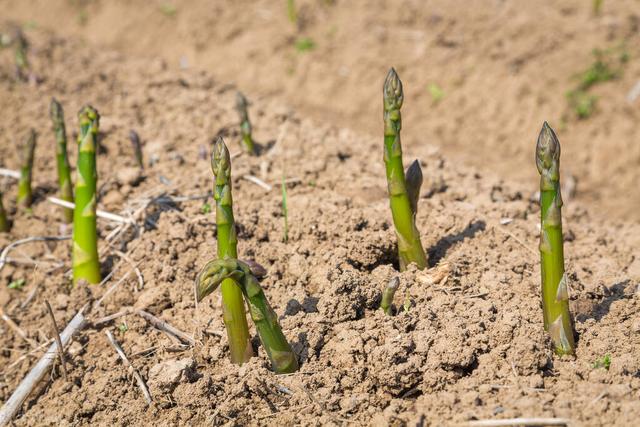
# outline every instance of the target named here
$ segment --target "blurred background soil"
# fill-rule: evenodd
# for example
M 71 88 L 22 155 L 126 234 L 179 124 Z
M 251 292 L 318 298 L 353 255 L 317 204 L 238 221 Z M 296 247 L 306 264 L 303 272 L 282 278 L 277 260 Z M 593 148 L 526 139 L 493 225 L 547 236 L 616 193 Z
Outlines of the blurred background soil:
M 405 151 L 410 155 L 424 142 L 438 147 L 449 158 L 500 174 L 505 180 L 536 188 L 537 176 L 533 160 L 534 141 L 544 119 L 556 129 L 563 148 L 563 170 L 565 183 L 578 199 L 588 202 L 592 212 L 605 218 L 640 221 L 640 125 L 640 88 L 633 89 L 640 81 L 640 11 L 636 0 L 604 1 L 596 12 L 592 1 L 408 0 L 296 0 L 297 21 L 289 21 L 285 0 L 150 1 L 98 0 L 1 0 L 3 16 L 31 26 L 53 29 L 60 35 L 80 35 L 94 46 L 107 46 L 129 54 L 162 57 L 169 65 L 204 69 L 222 82 L 235 84 L 253 99 L 273 95 L 307 116 L 374 135 L 381 133 L 381 85 L 388 67 L 395 66 L 404 82 L 406 98 L 403 111 Z

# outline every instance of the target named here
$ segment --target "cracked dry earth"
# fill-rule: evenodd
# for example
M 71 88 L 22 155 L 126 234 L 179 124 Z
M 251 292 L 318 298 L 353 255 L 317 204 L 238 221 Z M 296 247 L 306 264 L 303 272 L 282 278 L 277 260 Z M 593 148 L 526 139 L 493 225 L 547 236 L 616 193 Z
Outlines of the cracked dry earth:
M 215 255 L 215 214 L 201 211 L 213 183 L 209 162 L 201 157 L 215 135 L 223 135 L 234 153 L 239 151 L 233 87 L 214 80 L 205 72 L 173 69 L 159 60 L 124 55 L 38 30 L 30 32 L 34 69 L 41 81 L 35 85 L 14 82 L 11 54 L 0 51 L 0 166 L 17 169 L 16 143 L 32 125 L 39 131 L 35 173 L 36 200 L 31 214 L 15 210 L 16 185 L 8 178 L 1 182 L 6 203 L 15 221 L 12 232 L 0 236 L 1 247 L 22 237 L 67 234 L 60 226 L 60 210 L 45 200 L 56 193 L 53 137 L 47 113 L 50 98 L 55 95 L 65 107 L 68 133 L 77 127 L 74 113 L 87 101 L 101 111 L 101 151 L 98 157 L 100 209 L 123 214 L 138 212 L 140 231 L 113 232 L 117 224 L 101 219 L 99 226 L 103 274 L 114 273 L 105 285 L 69 287 L 69 241 L 25 244 L 9 254 L 17 260 L 37 259 L 37 266 L 12 261 L 0 270 L 0 305 L 37 346 L 52 339 L 44 301 L 49 300 L 60 325 L 65 325 L 85 303 L 99 299 L 114 283 L 122 282 L 88 317 L 94 320 L 130 307 L 143 309 L 196 338 L 196 346 L 184 347 L 134 314 L 82 330 L 68 348 L 68 381 L 56 366 L 26 401 L 14 425 L 454 425 L 473 419 L 541 416 L 570 418 L 576 426 L 633 426 L 640 417 L 640 295 L 637 290 L 640 275 L 640 225 L 592 219 L 588 207 L 566 199 L 564 214 L 571 302 L 579 338 L 576 357 L 555 357 L 542 327 L 537 244 L 539 213 L 533 186 L 518 188 L 488 171 L 472 171 L 443 157 L 436 147 L 424 144 L 405 147 L 405 159 L 419 158 L 425 175 L 417 221 L 433 270 L 397 273 L 394 237 L 386 193 L 380 134 L 366 135 L 305 119 L 272 98 L 253 99 L 250 112 L 261 151 L 258 157 L 239 156 L 233 159 L 234 204 L 241 257 L 257 261 L 268 270 L 263 286 L 301 362 L 300 372 L 276 377 L 256 339 L 258 355 L 241 368 L 230 363 L 217 292 L 195 308 L 192 283 L 200 267 Z M 40 355 L 4 323 L 0 324 L 0 402 L 4 402 Z M 104 330 L 110 329 L 149 386 L 154 404 L 148 408 L 132 377 L 107 342 Z M 377 310 L 384 285 L 395 275 L 401 277 L 394 317 Z M 131 128 L 140 133 L 148 165 L 142 174 L 136 172 L 127 134 Z M 279 184 L 283 174 L 288 180 L 289 241 L 285 243 Z M 251 174 L 274 186 L 270 192 L 241 177 Z M 131 267 L 118 250 L 138 266 L 145 284 L 141 290 Z M 593 367 L 607 353 L 612 358 L 609 369 Z M 7 283 L 25 278 L 24 289 L 8 289 Z M 33 300 L 24 303 L 37 286 Z

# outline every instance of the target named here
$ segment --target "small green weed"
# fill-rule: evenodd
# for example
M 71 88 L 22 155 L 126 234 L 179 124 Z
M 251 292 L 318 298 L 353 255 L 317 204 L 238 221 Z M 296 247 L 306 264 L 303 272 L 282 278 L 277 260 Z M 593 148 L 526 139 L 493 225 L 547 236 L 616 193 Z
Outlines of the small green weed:
M 20 290 L 25 286 L 26 282 L 27 281 L 23 278 L 21 278 L 19 279 L 13 280 L 13 281 L 9 283 L 8 287 L 9 289 Z
M 443 89 L 436 83 L 430 83 L 427 88 L 428 91 L 434 103 L 438 103 L 439 102 L 443 99 L 445 94 L 444 93 Z
M 200 211 L 203 214 L 207 214 L 211 212 L 212 210 L 211 204 L 207 202 L 206 202 L 201 206 Z
M 298 39 L 297 39 L 295 43 L 295 49 L 300 53 L 302 53 L 307 52 L 312 50 L 316 47 L 315 43 L 311 38 L 307 37 L 302 37 Z
M 609 370 L 611 363 L 611 358 L 610 354 L 607 354 L 602 357 L 598 359 L 594 362 L 593 367 L 594 369 L 603 368 L 607 370 Z

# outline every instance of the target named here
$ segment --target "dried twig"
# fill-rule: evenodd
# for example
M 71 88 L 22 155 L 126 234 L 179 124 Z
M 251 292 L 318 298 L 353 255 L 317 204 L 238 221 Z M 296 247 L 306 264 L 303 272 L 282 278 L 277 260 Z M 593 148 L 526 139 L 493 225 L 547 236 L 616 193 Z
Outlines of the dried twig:
M 53 327 L 53 331 L 55 340 L 56 340 L 58 353 L 60 360 L 61 365 L 63 374 L 65 381 L 68 381 L 68 376 L 66 366 L 66 361 L 64 355 L 64 350 L 60 336 L 59 331 L 55 317 L 52 309 L 48 300 L 45 300 L 45 304 L 51 319 Z
M 156 328 L 177 338 L 184 343 L 194 346 L 195 342 L 194 338 L 179 330 L 175 328 L 166 322 L 143 310 L 137 310 L 136 313 L 142 317 L 150 323 Z
M 4 176 L 9 177 L 16 179 L 20 179 L 20 173 L 19 171 L 2 168 L 0 168 L 0 176 Z
M 257 177 L 253 175 L 243 175 L 242 178 L 259 186 L 265 190 L 265 191 L 269 192 L 271 191 L 273 187 Z
M 148 405 L 152 405 L 152 399 L 148 389 L 144 380 L 140 374 L 131 363 L 130 363 L 121 347 L 115 339 L 109 330 L 105 330 L 105 333 L 110 343 L 126 367 L 128 367 L 132 372 L 139 386 Z
M 460 426 L 473 427 L 493 427 L 516 426 L 565 426 L 569 425 L 571 421 L 569 419 L 559 418 L 511 418 L 513 419 L 489 420 L 484 420 L 470 421 L 465 424 L 460 424 Z
M 112 251 L 118 256 L 131 265 L 131 266 L 136 274 L 138 281 L 138 287 L 135 289 L 138 291 L 142 290 L 144 287 L 144 280 L 142 275 L 136 263 L 126 254 L 120 251 L 116 250 Z
M 37 348 L 37 344 L 27 336 L 27 334 L 7 315 L 0 306 L 0 316 L 14 332 L 33 348 Z
M 11 243 L 5 247 L 0 255 L 0 271 L 7 262 L 6 260 L 9 253 L 14 247 L 24 244 L 37 241 L 58 241 L 67 240 L 71 238 L 71 236 L 37 236 L 33 237 L 30 237 L 18 240 Z
M 132 220 L 112 213 L 100 210 L 97 210 L 96 213 L 97 217 L 109 220 L 115 222 L 126 224 L 131 224 Z M 75 208 L 75 204 L 55 197 L 48 197 L 47 200 L 51 203 L 68 208 L 73 209 Z
M 54 342 L 44 355 L 21 382 L 0 410 L 0 426 L 7 425 L 19 410 L 25 400 L 33 389 L 44 376 L 55 358 L 58 344 Z M 61 334 L 61 339 L 63 346 L 68 344 L 74 334 L 85 326 L 85 319 L 83 313 L 86 306 L 77 313 Z
M 125 281 L 130 274 L 131 274 L 132 270 L 130 270 L 123 276 L 113 285 L 101 296 L 101 298 L 94 303 L 93 308 L 94 310 L 98 308 L 106 297 L 110 295 L 121 283 Z

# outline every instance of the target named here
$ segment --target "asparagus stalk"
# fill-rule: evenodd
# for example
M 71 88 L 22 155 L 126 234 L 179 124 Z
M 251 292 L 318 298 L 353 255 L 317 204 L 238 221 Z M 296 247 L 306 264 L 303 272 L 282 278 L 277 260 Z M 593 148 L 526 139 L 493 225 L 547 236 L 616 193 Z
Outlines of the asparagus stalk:
M 71 179 L 71 171 L 67 154 L 67 138 L 64 120 L 64 115 L 62 107 L 56 99 L 52 98 L 50 106 L 50 114 L 56 139 L 56 157 L 60 199 L 73 203 L 73 193 Z M 69 208 L 63 208 L 63 221 L 68 224 L 73 221 L 73 209 Z
M 88 105 L 82 108 L 78 114 L 80 126 L 80 133 L 78 137 L 78 153 L 76 183 L 76 200 L 74 212 L 73 241 L 73 248 L 72 255 L 74 284 L 83 279 L 93 284 L 101 281 L 97 242 L 96 206 L 97 171 L 96 166 L 96 158 L 97 138 L 99 123 L 99 113 L 92 107 Z
M 245 97 L 241 92 L 237 92 L 236 101 L 236 109 L 238 112 L 240 119 L 240 126 L 242 138 L 242 146 L 245 152 L 254 156 L 255 152 L 255 148 L 254 143 L 252 137 L 252 129 L 251 124 L 249 120 L 248 113 L 248 103 Z
M 226 257 L 237 258 L 237 240 L 232 203 L 231 164 L 229 152 L 222 138 L 218 137 L 214 145 L 211 160 L 212 169 L 215 177 L 214 192 L 214 197 L 216 204 L 217 241 L 217 255 L 220 260 Z M 221 285 L 223 313 L 223 319 L 226 327 L 230 350 L 230 357 L 232 362 L 240 365 L 249 360 L 253 355 L 253 350 L 248 339 L 250 339 L 241 290 L 233 280 L 223 280 Z
M 29 132 L 20 152 L 20 157 L 21 165 L 17 200 L 19 205 L 28 208 L 31 206 L 33 198 L 32 193 L 32 177 L 34 154 L 37 136 L 35 130 L 31 129 Z
M 2 199 L 2 194 L 0 191 L 0 232 L 5 232 L 9 231 L 10 227 L 10 224 L 7 218 L 6 213 L 3 206 Z
M 198 301 L 214 291 L 221 282 L 230 281 L 241 290 L 249 307 L 249 312 L 258 332 L 260 338 L 274 369 L 278 373 L 292 373 L 298 369 L 298 362 L 296 356 L 283 333 L 278 321 L 276 314 L 269 304 L 263 291 L 258 281 L 251 271 L 250 267 L 245 263 L 229 257 L 208 262 L 199 274 L 196 281 L 196 294 Z
M 29 63 L 27 57 L 28 46 L 28 42 L 21 29 L 17 29 L 15 37 L 16 38 L 15 55 L 16 69 L 16 73 L 18 78 L 26 81 L 29 77 Z
M 400 283 L 399 278 L 395 275 L 388 283 L 384 290 L 382 295 L 382 299 L 380 305 L 385 314 L 390 315 L 392 314 L 392 305 L 395 294 L 398 288 Z
M 133 148 L 136 161 L 140 169 L 144 169 L 142 150 L 139 136 L 135 130 L 130 130 L 129 137 Z
M 401 122 L 401 115 L 400 111 L 403 101 L 403 95 L 402 84 L 395 70 L 391 68 L 385 80 L 383 88 L 384 111 L 384 158 L 392 216 L 398 241 L 398 246 L 400 270 L 404 271 L 410 263 L 416 263 L 419 269 L 424 269 L 427 265 L 427 260 L 415 222 L 415 218 L 417 211 L 417 202 L 422 176 L 419 163 L 415 161 L 407 171 L 407 177 L 405 177 L 402 159 L 402 151 L 400 138 Z
M 541 229 L 540 243 L 539 247 L 541 258 L 541 275 L 544 325 L 551 337 L 557 354 L 573 354 L 575 346 L 573 324 L 569 308 L 567 278 L 564 268 L 562 225 L 561 208 L 563 204 L 560 191 L 559 172 L 560 144 L 554 132 L 549 125 L 545 122 L 538 137 L 536 149 L 536 165 L 541 176 L 540 185 Z

